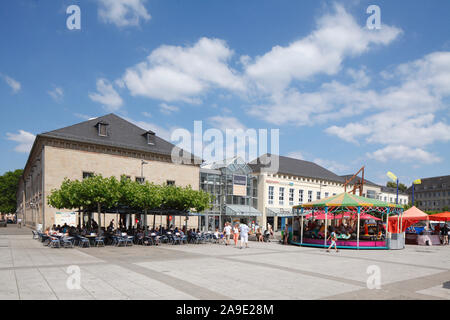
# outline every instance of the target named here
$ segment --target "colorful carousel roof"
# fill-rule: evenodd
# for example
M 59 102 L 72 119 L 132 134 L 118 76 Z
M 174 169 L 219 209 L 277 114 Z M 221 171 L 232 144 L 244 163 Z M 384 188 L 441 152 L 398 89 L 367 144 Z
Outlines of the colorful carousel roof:
M 347 193 L 344 193 L 337 195 L 311 202 L 300 205 L 294 207 L 294 209 L 305 208 L 335 207 L 377 207 L 388 208 L 386 207 L 395 208 L 402 208 L 402 205 L 388 203 L 375 199 L 368 198 Z

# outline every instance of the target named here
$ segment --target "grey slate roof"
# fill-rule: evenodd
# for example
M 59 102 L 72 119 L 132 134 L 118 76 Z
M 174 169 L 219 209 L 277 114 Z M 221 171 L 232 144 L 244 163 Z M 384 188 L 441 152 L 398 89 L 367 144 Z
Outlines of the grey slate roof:
M 171 155 L 172 150 L 175 146 L 171 143 L 155 135 L 155 144 L 151 145 L 147 143 L 147 138 L 145 134 L 150 131 L 145 130 L 126 120 L 112 113 L 103 116 L 66 127 L 37 135 L 43 137 L 57 138 L 72 141 L 83 142 L 107 146 L 116 147 L 139 151 L 155 153 L 165 155 Z M 98 135 L 98 130 L 96 125 L 99 123 L 107 124 L 108 136 L 104 137 Z
M 319 179 L 331 181 L 341 183 L 345 183 L 344 178 L 312 162 L 287 157 L 283 156 L 279 156 L 279 166 L 278 173 L 309 178 Z M 266 154 L 251 162 L 249 165 L 254 172 L 260 172 L 261 168 L 266 167 L 259 160 L 263 157 L 271 156 L 270 154 Z

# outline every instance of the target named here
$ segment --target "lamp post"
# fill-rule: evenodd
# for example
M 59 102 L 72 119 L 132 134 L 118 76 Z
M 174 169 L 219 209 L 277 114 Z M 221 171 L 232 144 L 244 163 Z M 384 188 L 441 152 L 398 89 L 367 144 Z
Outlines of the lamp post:
M 320 194 L 320 198 L 322 198 L 321 191 L 322 186 L 325 187 L 328 185 L 320 183 L 320 192 L 319 190 Z
M 413 187 L 417 184 L 421 184 L 421 179 L 416 179 L 418 180 L 413 181 L 412 188 L 412 206 L 414 206 L 414 191 L 415 187 Z
M 149 163 L 143 160 L 141 160 L 141 178 L 145 177 L 143 175 L 143 167 L 146 163 L 147 164 Z
M 139 183 L 143 184 L 145 179 L 144 178 L 143 171 L 143 167 L 146 163 L 147 164 L 149 163 L 141 159 L 141 182 Z M 147 210 L 145 210 L 144 215 L 144 229 L 146 232 L 147 222 Z M 140 222 L 142 226 L 142 221 L 140 221 Z M 142 218 L 142 215 L 141 216 Z
M 396 204 L 398 204 L 398 199 L 399 187 L 398 189 L 399 185 L 399 180 L 396 175 L 389 171 L 387 174 L 387 176 L 395 182 L 396 182 L 397 188 L 396 192 L 397 196 L 396 199 Z

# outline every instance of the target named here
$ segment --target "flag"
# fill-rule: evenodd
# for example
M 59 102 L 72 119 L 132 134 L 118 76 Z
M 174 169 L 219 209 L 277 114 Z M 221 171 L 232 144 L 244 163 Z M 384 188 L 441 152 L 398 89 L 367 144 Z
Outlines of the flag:
M 389 171 L 387 174 L 387 176 L 393 180 L 395 182 L 397 182 L 397 176 L 391 172 Z

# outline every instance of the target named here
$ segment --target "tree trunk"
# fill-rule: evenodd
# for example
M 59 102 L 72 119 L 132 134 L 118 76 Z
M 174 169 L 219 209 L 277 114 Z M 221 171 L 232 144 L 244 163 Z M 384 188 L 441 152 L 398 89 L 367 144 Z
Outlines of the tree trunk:
M 98 208 L 98 215 L 99 219 L 98 224 L 98 235 L 100 235 L 101 227 L 101 204 L 99 203 L 97 204 Z

